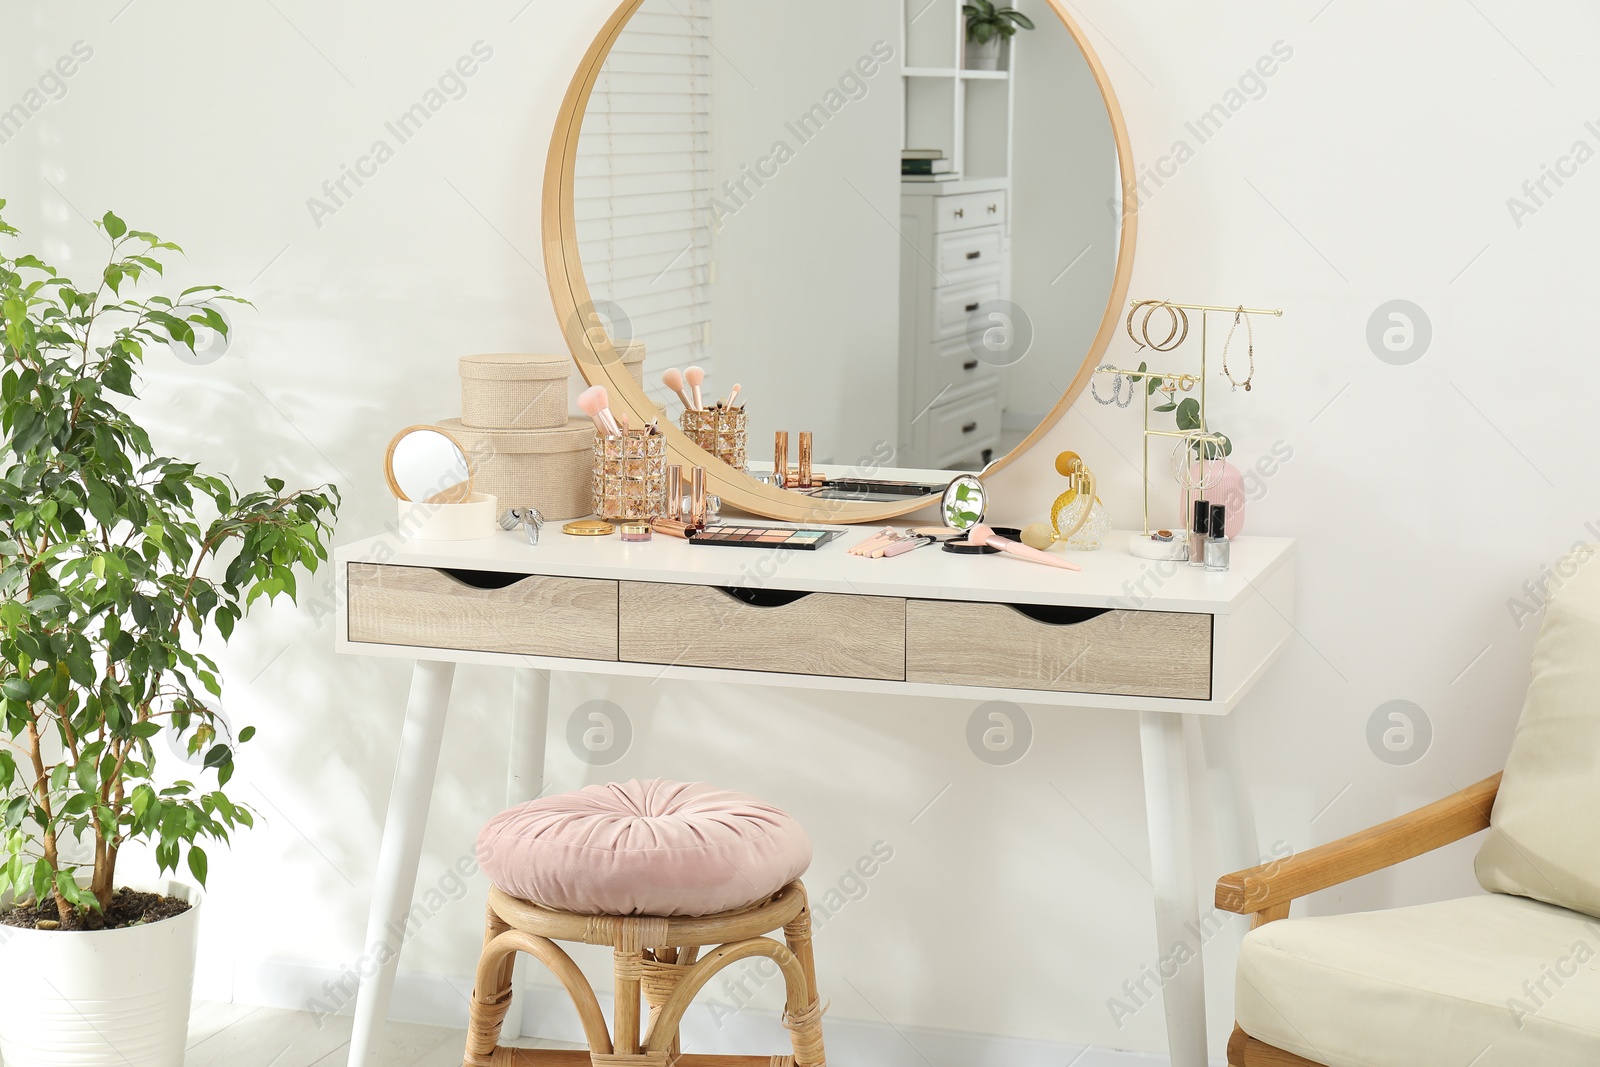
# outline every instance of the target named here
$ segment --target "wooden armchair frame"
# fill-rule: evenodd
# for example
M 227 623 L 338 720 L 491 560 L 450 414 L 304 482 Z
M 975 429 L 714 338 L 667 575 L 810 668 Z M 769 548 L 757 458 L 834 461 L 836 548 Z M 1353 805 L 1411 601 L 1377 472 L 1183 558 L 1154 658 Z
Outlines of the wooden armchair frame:
M 1215 900 L 1217 909 L 1253 917 L 1252 929 L 1288 917 L 1292 901 L 1408 860 L 1487 829 L 1502 777 L 1499 773 L 1456 794 L 1380 825 L 1289 857 L 1222 877 L 1217 884 Z M 1228 1044 L 1229 1067 L 1325 1067 L 1250 1037 L 1236 1026 Z

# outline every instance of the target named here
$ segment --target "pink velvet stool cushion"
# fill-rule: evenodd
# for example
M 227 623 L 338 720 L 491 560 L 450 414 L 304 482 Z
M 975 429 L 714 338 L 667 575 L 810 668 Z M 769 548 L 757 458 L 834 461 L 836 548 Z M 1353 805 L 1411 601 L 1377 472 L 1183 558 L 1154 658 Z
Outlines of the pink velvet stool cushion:
M 606 915 L 700 916 L 739 909 L 772 895 L 807 870 L 812 856 L 809 838 L 790 815 L 749 795 L 717 789 L 703 783 L 688 784 L 659 780 L 588 786 L 574 792 L 544 798 L 503 811 L 486 825 L 476 843 L 480 864 L 492 883 L 505 893 L 571 913 Z

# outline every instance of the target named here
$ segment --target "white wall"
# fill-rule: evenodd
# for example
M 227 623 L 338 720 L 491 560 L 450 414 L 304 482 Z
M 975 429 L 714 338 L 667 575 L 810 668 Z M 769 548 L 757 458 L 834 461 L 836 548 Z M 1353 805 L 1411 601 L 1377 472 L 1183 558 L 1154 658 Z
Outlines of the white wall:
M 1265 841 L 1301 847 L 1336 837 L 1478 779 L 1500 766 L 1517 711 L 1532 630 L 1514 625 L 1506 603 L 1600 519 L 1589 425 L 1600 369 L 1589 356 L 1600 170 L 1584 168 L 1518 228 L 1505 200 L 1588 132 L 1600 76 L 1582 50 L 1600 29 L 1600 14 L 1573 0 L 1525 11 L 1508 3 L 1244 2 L 1219 8 L 1087 0 L 1079 7 L 1122 95 L 1139 161 L 1151 167 L 1281 39 L 1294 56 L 1144 204 L 1134 294 L 1284 306 L 1285 318 L 1259 326 L 1256 390 L 1216 393 L 1217 413 L 1248 463 L 1281 441 L 1293 454 L 1263 481 L 1250 528 L 1303 538 L 1298 638 L 1240 714 Z M 10 102 L 79 38 L 95 55 L 0 153 L 9 216 L 46 255 L 88 269 L 101 247 L 81 216 L 109 208 L 192 249 L 182 277 L 225 281 L 256 300 L 231 357 L 205 369 L 154 359 L 146 409 L 164 446 L 245 478 L 260 470 L 346 486 L 345 540 L 379 530 L 390 508 L 377 467 L 392 429 L 453 413 L 455 355 L 559 346 L 537 246 L 537 201 L 550 126 L 573 61 L 607 13 L 605 4 L 321 5 L 281 0 L 274 6 L 116 0 L 74 6 L 35 3 L 13 18 L 0 102 Z M 1164 1028 L 1154 1007 L 1117 1029 L 1106 1002 L 1155 957 L 1135 728 L 1126 716 L 1036 712 L 1034 749 L 1014 768 L 986 767 L 965 748 L 963 705 L 563 679 L 556 684 L 551 778 L 561 788 L 625 774 L 703 777 L 754 790 L 794 810 L 816 839 L 815 885 L 833 883 L 877 840 L 892 842 L 896 858 L 827 926 L 818 949 L 833 1015 L 1155 1050 Z M 261 612 L 227 652 L 229 714 L 260 727 L 235 790 L 262 810 L 264 826 L 215 859 L 201 993 L 224 997 L 265 958 L 338 966 L 356 959 L 407 677 L 398 663 L 335 659 L 326 619 L 311 605 Z M 504 678 L 464 670 L 427 837 L 422 884 L 435 884 L 502 799 Z M 1136 418 L 1083 401 L 1030 457 L 996 479 L 1001 517 L 1038 518 L 1058 486 L 1048 460 L 1063 446 L 1085 454 L 1119 523 L 1138 522 Z M 314 225 L 305 202 L 481 38 L 494 58 L 336 214 Z M 1473 890 L 1465 845 L 1315 900 L 1313 911 L 1420 901 Z M 581 766 L 562 740 L 570 708 L 601 694 L 625 707 L 637 733 L 631 753 L 609 769 Z M 406 966 L 464 976 L 478 945 L 482 881 L 421 931 Z M 1373 709 L 1399 697 L 1424 707 L 1436 732 L 1427 757 L 1403 769 L 1377 760 L 1364 737 Z M 1425 307 L 1435 329 L 1431 349 L 1409 367 L 1380 362 L 1365 340 L 1369 316 L 1393 298 Z M 1226 951 L 1212 956 L 1213 1032 L 1224 1035 L 1230 977 Z
M 712 322 L 717 396 L 740 382 L 749 413 L 751 457 L 767 462 L 775 430 L 814 432 L 817 461 L 853 463 L 896 435 L 898 356 L 898 167 L 902 107 L 897 0 L 844 0 L 778 5 L 719 0 L 712 5 L 713 83 L 713 195 L 717 197 Z

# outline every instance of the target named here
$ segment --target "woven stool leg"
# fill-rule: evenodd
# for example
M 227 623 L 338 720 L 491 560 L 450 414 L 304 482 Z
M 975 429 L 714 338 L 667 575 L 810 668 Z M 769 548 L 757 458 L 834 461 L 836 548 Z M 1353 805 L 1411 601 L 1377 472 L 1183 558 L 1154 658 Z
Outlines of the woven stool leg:
M 493 1053 L 497 1047 L 503 1023 L 511 1002 L 512 990 L 512 972 L 515 961 L 515 952 L 493 952 L 492 945 L 496 938 L 510 930 L 510 926 L 490 907 L 487 912 L 484 947 L 475 979 L 473 995 L 469 1010 L 469 1028 L 464 1060 L 465 1067 L 491 1067 Z
M 796 1067 L 823 1067 L 825 1059 L 821 1021 L 824 1008 L 820 1000 L 812 943 L 812 931 L 808 904 L 784 927 L 785 943 L 798 961 L 804 974 L 806 987 L 800 1000 L 807 1006 L 798 1014 L 785 1012 L 785 1025 L 789 1028 L 795 1053 L 794 1060 Z

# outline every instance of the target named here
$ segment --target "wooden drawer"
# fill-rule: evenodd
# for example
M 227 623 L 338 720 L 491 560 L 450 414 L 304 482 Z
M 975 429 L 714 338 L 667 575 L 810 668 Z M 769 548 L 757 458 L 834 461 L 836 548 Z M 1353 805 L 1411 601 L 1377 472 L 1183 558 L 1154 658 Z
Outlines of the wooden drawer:
M 618 582 L 580 579 L 351 563 L 348 570 L 349 641 L 611 661 L 618 659 Z
M 943 468 L 965 456 L 977 454 L 984 448 L 997 446 L 1001 435 L 1002 405 L 999 390 L 995 389 L 967 398 L 940 404 L 930 409 L 927 415 L 930 427 L 930 450 L 937 463 Z
M 620 657 L 622 661 L 788 673 L 895 680 L 905 679 L 905 601 L 899 598 L 760 590 L 725 590 L 720 587 L 623 582 L 620 591 Z M 738 551 L 709 548 L 697 551 Z
M 1003 229 L 999 226 L 986 226 L 968 231 L 956 231 L 944 234 L 938 238 L 936 260 L 939 273 L 944 276 L 962 275 L 981 270 L 1000 271 L 1003 266 Z
M 1212 616 L 1203 614 L 1016 606 L 997 604 L 912 600 L 907 603 L 907 681 L 1115 695 L 1206 700 L 1211 698 Z
M 940 233 L 986 226 L 1003 225 L 1006 221 L 1006 192 L 994 191 L 938 197 L 934 210 L 934 228 Z
M 956 284 L 937 290 L 935 306 L 934 341 L 964 337 L 974 314 L 984 302 L 998 300 L 1002 294 L 1002 280 L 997 276 L 992 279 Z
M 915 393 L 917 410 L 921 410 L 936 402 L 942 403 L 954 400 L 987 387 L 993 387 L 1000 377 L 1000 369 L 996 364 L 980 360 L 966 336 L 931 347 L 917 375 Z

